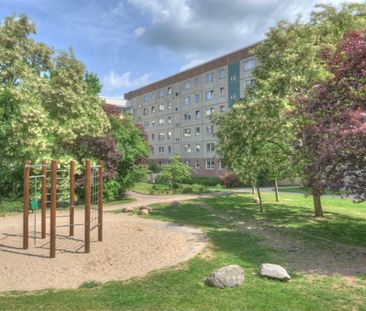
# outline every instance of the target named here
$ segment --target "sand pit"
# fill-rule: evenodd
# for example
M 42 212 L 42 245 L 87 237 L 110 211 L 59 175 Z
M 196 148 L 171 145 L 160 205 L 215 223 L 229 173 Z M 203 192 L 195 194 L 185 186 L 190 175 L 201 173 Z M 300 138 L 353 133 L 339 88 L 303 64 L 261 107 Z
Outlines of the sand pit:
M 38 239 L 35 246 L 33 240 L 33 215 L 30 215 L 30 232 L 29 249 L 24 251 L 22 247 L 22 216 L 20 215 L 0 218 L 0 292 L 16 290 L 27 291 L 51 288 L 57 289 L 66 288 L 78 288 L 83 282 L 90 281 L 105 282 L 113 280 L 124 280 L 137 276 L 141 276 L 151 271 L 175 265 L 188 260 L 200 252 L 206 244 L 206 237 L 200 230 L 192 228 L 123 214 L 104 213 L 104 242 L 97 242 L 97 229 L 91 233 L 91 250 L 90 254 L 84 254 L 84 232 L 82 226 L 75 228 L 75 238 L 67 237 L 68 228 L 57 228 L 56 253 L 56 259 L 49 259 L 49 236 L 44 240 Z M 57 225 L 66 224 L 68 219 L 66 213 L 58 212 Z M 83 211 L 76 211 L 76 223 L 83 221 Z M 40 222 L 36 225 L 40 229 Z

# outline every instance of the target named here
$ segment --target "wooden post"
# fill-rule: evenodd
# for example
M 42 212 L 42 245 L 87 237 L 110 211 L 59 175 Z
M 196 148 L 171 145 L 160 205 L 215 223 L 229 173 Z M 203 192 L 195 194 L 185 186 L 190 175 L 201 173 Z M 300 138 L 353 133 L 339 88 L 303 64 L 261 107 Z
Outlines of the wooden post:
M 30 161 L 25 161 L 24 170 L 24 184 L 23 189 L 24 193 L 23 212 L 23 249 L 28 249 L 29 228 L 29 185 L 30 165 Z
M 70 220 L 69 235 L 72 236 L 74 236 L 74 201 L 75 181 L 75 163 L 74 161 L 70 161 L 70 172 L 69 176 L 70 180 L 69 179 L 70 192 L 69 196 L 70 212 L 70 216 L 69 214 Z
M 41 173 L 42 177 L 42 188 L 41 207 L 41 238 L 44 239 L 46 238 L 46 216 L 47 196 L 47 178 L 46 176 L 47 172 L 46 161 L 42 161 L 42 169 Z
M 103 163 L 101 160 L 99 164 L 98 185 L 98 241 L 102 241 L 103 239 Z
M 56 219 L 57 197 L 57 163 L 54 159 L 51 162 L 51 202 L 50 233 L 50 256 L 51 258 L 55 258 L 56 252 Z
M 89 253 L 90 251 L 90 219 L 91 199 L 91 165 L 90 160 L 86 160 L 85 169 L 85 253 Z

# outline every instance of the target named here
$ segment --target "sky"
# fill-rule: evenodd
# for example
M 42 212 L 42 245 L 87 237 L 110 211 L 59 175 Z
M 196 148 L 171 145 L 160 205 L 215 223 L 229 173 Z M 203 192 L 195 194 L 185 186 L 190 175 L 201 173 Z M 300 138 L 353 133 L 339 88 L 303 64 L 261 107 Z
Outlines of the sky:
M 194 66 L 264 39 L 267 31 L 282 19 L 293 21 L 300 13 L 305 19 L 318 1 L 308 0 L 61 0 L 0 0 L 0 19 L 12 15 L 27 14 L 37 27 L 36 39 L 54 48 L 57 52 L 73 48 L 77 58 L 87 66 L 87 70 L 96 73 L 103 84 L 102 96 L 123 97 L 124 93 L 161 79 Z M 321 2 L 338 6 L 346 0 L 329 0 Z

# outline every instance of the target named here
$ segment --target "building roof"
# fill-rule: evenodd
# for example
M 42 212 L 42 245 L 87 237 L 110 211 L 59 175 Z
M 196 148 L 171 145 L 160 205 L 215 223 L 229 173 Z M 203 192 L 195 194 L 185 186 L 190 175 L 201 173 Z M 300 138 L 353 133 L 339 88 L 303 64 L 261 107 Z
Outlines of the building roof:
M 146 93 L 154 91 L 167 86 L 193 77 L 204 73 L 238 61 L 245 58 L 252 56 L 250 51 L 261 42 L 258 42 L 251 45 L 230 53 L 197 66 L 187 70 L 181 72 L 148 85 L 124 94 L 124 98 L 128 100 Z

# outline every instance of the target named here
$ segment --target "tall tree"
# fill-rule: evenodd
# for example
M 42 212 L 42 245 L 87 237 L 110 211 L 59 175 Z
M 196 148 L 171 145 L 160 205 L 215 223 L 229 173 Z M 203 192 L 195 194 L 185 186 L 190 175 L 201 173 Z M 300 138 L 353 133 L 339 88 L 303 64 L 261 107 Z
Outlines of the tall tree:
M 314 82 L 326 79 L 329 75 L 325 60 L 320 56 L 323 49 L 334 50 L 345 32 L 355 29 L 359 29 L 366 26 L 366 4 L 344 4 L 338 11 L 334 6 L 324 5 L 317 6 L 311 16 L 309 21 L 305 23 L 299 19 L 292 23 L 282 21 L 269 31 L 266 39 L 253 50 L 253 54 L 258 58 L 259 66 L 253 71 L 256 82 L 255 90 L 246 93 L 244 99 L 238 102 L 230 113 L 215 118 L 214 122 L 220 125 L 230 124 L 232 131 L 221 129 L 220 146 L 225 162 L 233 162 L 232 168 L 249 176 L 254 176 L 261 166 L 269 166 L 277 170 L 276 166 L 281 162 L 287 165 L 296 152 L 292 143 L 295 137 L 293 127 L 294 118 L 289 117 L 288 112 L 293 109 L 292 99 L 298 95 L 304 93 L 311 88 Z M 314 200 L 318 198 L 318 190 L 310 189 L 314 196 Z M 292 167 L 300 173 L 301 169 L 294 161 Z M 230 146 L 234 149 L 226 152 L 226 146 Z M 277 159 L 274 163 L 268 164 L 269 160 Z M 259 168 L 254 168 L 256 164 Z
M 335 51 L 329 50 L 322 51 L 323 57 L 326 61 L 328 70 L 332 74 L 324 81 L 320 81 L 308 92 L 297 98 L 296 107 L 292 114 L 297 120 L 295 129 L 297 134 L 294 144 L 297 151 L 295 159 L 301 166 L 306 186 L 318 192 L 318 196 L 314 198 L 316 216 L 323 216 L 320 199 L 320 195 L 324 189 L 339 190 L 343 188 L 360 200 L 366 200 L 366 190 L 365 186 L 366 176 L 366 94 L 365 90 L 366 80 L 366 29 L 359 32 L 355 31 L 347 34 Z

